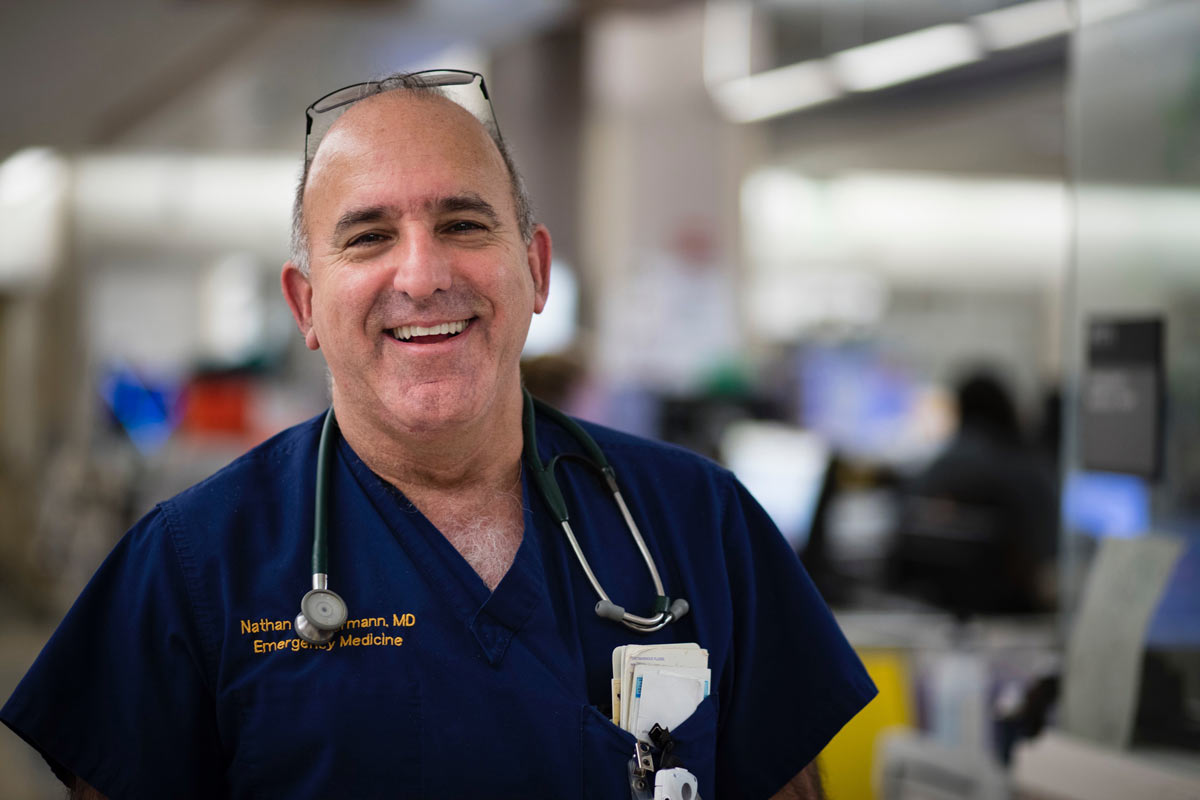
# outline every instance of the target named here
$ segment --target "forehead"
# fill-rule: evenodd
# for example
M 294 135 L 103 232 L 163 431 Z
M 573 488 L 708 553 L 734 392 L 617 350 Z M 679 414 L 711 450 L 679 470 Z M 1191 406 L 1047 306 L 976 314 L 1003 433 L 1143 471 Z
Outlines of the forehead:
M 327 132 L 312 162 L 304 195 L 305 211 L 316 211 L 316 206 L 357 202 L 363 193 L 385 193 L 394 204 L 406 198 L 429 201 L 416 195 L 471 192 L 484 196 L 499 206 L 504 205 L 503 197 L 491 197 L 496 193 L 507 194 L 508 174 L 499 150 L 482 125 L 472 114 L 453 102 L 440 96 L 396 91 L 375 96 L 353 105 Z

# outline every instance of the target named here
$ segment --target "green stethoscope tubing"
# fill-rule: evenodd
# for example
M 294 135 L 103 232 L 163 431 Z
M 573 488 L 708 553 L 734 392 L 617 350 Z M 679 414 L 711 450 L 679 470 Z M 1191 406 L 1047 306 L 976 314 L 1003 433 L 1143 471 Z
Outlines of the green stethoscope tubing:
M 523 417 L 524 457 L 535 484 L 556 517 L 580 565 L 599 599 L 595 608 L 597 615 L 622 623 L 633 630 L 644 633 L 655 632 L 688 612 L 687 600 L 677 599 L 673 603 L 666 593 L 652 557 L 619 488 L 614 470 L 593 438 L 577 423 L 565 414 L 524 391 L 524 413 Z M 587 463 L 601 473 L 650 574 L 657 594 L 652 618 L 634 615 L 612 602 L 595 575 L 571 528 L 565 499 L 554 475 L 555 466 L 564 458 L 573 458 Z M 566 453 L 554 456 L 548 464 L 543 464 L 538 453 L 535 418 L 537 412 L 562 426 L 586 452 L 587 457 Z
M 337 423 L 331 406 L 324 421 L 318 447 L 314 508 L 314 522 L 312 568 L 312 589 L 301 599 L 301 610 L 295 621 L 295 631 L 302 639 L 317 645 L 326 644 L 345 623 L 348 612 L 344 601 L 339 595 L 328 588 L 327 559 L 327 514 L 330 477 Z
M 594 609 L 599 616 L 624 624 L 627 628 L 644 634 L 656 631 L 687 614 L 688 602 L 681 598 L 672 601 L 666 594 L 653 559 L 619 488 L 614 470 L 593 438 L 574 420 L 523 390 L 523 418 L 524 460 L 535 485 L 559 523 L 578 562 L 599 599 Z M 554 474 L 555 467 L 565 458 L 582 461 L 600 472 L 646 565 L 655 588 L 656 598 L 652 616 L 646 617 L 633 614 L 612 602 L 595 575 L 571 527 L 565 498 Z M 347 615 L 345 602 L 328 587 L 328 544 L 327 512 L 330 477 L 337 424 L 332 406 L 325 417 L 318 447 L 314 510 L 313 557 L 313 588 L 301 600 L 301 612 L 296 619 L 296 632 L 303 638 L 318 645 L 327 642 L 345 622 Z M 535 419 L 538 413 L 560 425 L 576 440 L 586 455 L 560 453 L 544 464 L 538 454 Z
M 330 465 L 333 449 L 331 443 L 333 432 L 337 425 L 332 405 L 328 411 L 323 426 L 318 448 L 318 462 L 320 466 L 316 474 L 315 499 L 315 516 L 312 566 L 314 574 L 327 574 L 327 506 Z

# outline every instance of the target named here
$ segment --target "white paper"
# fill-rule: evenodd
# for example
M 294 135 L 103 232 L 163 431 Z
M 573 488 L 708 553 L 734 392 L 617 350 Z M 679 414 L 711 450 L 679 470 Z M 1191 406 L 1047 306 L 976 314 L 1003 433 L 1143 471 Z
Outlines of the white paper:
M 1119 748 L 1128 746 L 1132 735 L 1146 631 L 1161 595 L 1183 549 L 1181 540 L 1156 535 L 1132 540 L 1105 539 L 1090 571 L 1080 611 L 1069 639 L 1063 697 L 1063 730 L 1087 740 Z
M 621 724 L 626 730 L 630 730 L 630 703 L 632 695 L 633 671 L 639 665 L 666 667 L 708 668 L 708 652 L 694 643 L 675 643 L 675 644 L 635 646 L 627 644 L 624 648 L 621 676 L 621 710 L 619 717 Z
M 631 706 L 631 723 L 628 729 L 641 741 L 648 741 L 648 732 L 656 724 L 672 730 L 689 717 L 708 694 L 711 672 L 707 669 L 676 669 L 639 666 L 635 669 L 634 690 Z

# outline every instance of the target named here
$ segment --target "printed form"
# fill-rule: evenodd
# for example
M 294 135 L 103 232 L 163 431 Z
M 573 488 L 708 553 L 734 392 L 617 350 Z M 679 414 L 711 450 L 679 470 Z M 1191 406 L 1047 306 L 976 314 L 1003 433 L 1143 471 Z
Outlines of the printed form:
M 662 645 L 626 645 L 614 649 L 612 659 L 613 672 L 612 691 L 613 723 L 632 733 L 641 741 L 648 741 L 648 731 L 656 724 L 666 729 L 673 729 L 689 717 L 710 692 L 711 672 L 708 666 L 708 652 L 693 642 Z

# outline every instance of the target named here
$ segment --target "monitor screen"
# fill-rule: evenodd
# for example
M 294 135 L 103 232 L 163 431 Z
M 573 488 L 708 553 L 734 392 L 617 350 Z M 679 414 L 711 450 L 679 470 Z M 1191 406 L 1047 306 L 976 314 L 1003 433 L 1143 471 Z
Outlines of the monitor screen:
M 1146 480 L 1132 475 L 1103 472 L 1073 472 L 1065 478 L 1062 497 L 1063 522 L 1067 529 L 1097 537 L 1117 537 L 1128 538 L 1145 534 L 1150 524 L 1150 497 Z
M 750 421 L 738 421 L 728 426 L 721 439 L 720 446 L 725 463 L 765 509 L 795 550 L 802 551 L 808 540 L 814 514 L 830 459 L 830 450 L 821 437 L 811 432 L 781 423 Z

